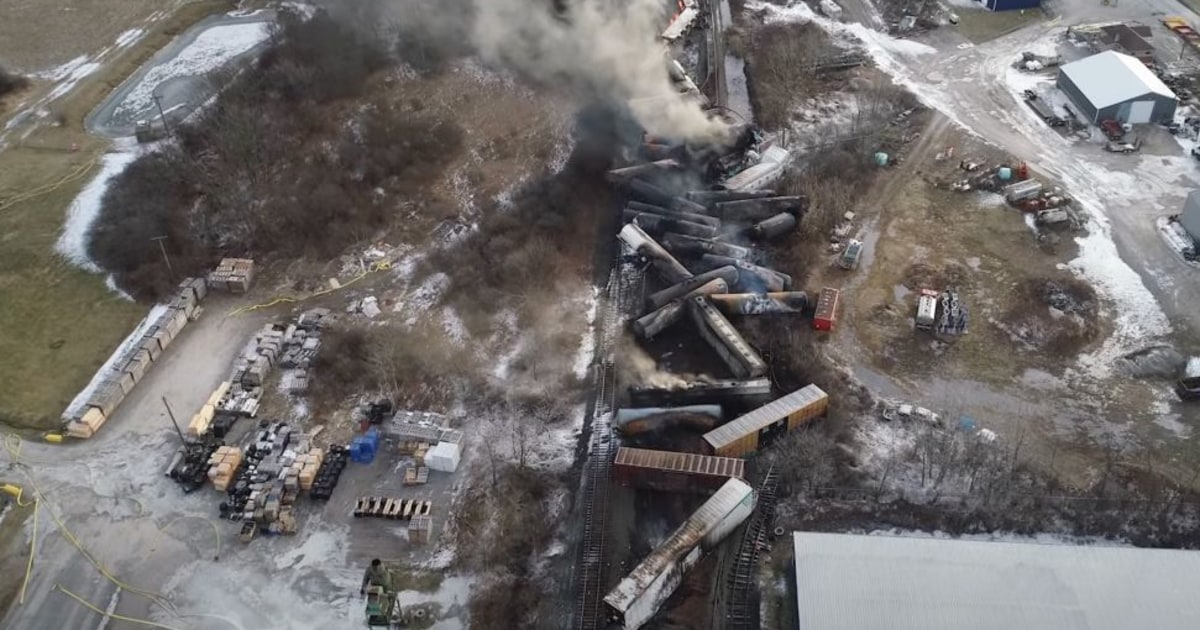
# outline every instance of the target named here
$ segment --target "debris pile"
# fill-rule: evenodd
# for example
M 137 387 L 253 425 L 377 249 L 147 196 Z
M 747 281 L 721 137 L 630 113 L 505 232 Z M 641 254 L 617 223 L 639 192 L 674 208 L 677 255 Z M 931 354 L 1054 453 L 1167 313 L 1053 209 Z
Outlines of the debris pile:
M 245 293 L 249 288 L 254 276 L 254 263 L 253 259 L 225 258 L 220 261 L 218 265 L 208 276 L 208 284 L 211 288 L 237 294 Z

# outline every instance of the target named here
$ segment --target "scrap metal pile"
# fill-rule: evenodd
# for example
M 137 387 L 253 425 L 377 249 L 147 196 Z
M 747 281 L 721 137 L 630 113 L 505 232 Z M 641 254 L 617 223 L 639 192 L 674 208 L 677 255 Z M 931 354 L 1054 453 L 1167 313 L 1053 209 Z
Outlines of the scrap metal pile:
M 829 397 L 813 384 L 775 400 L 766 362 L 727 317 L 734 316 L 797 314 L 812 311 L 807 294 L 793 289 L 793 277 L 770 267 L 763 246 L 794 231 L 809 206 L 807 197 L 779 195 L 767 188 L 782 175 L 790 154 L 786 148 L 748 128 L 731 148 L 700 150 L 651 144 L 645 151 L 654 161 L 611 170 L 608 177 L 628 193 L 618 236 L 624 260 L 644 260 L 662 284 L 647 294 L 643 312 L 634 315 L 631 327 L 638 340 L 647 341 L 686 319 L 727 367 L 733 379 L 694 383 L 676 388 L 633 386 L 628 394 L 637 408 L 619 409 L 611 424 L 627 438 L 678 427 L 703 435 L 705 454 L 620 448 L 614 470 L 620 483 L 662 490 L 717 492 L 663 544 L 658 546 L 604 597 L 609 622 L 634 630 L 650 620 L 679 584 L 680 577 L 755 510 L 756 494 L 742 479 L 744 468 L 741 459 L 778 434 L 804 424 L 826 413 Z M 727 423 L 722 404 L 752 410 Z M 831 329 L 836 307 L 835 298 L 825 314 Z M 702 189 L 696 185 L 696 175 L 716 185 Z
M 646 297 L 647 311 L 631 325 L 639 339 L 651 339 L 685 318 L 692 322 L 705 342 L 718 354 L 738 380 L 760 378 L 768 369 L 762 358 L 730 322 L 726 315 L 786 314 L 803 312 L 808 306 L 807 293 L 792 290 L 791 276 L 765 266 L 761 245 L 780 238 L 794 230 L 809 205 L 805 196 L 782 196 L 760 187 L 772 184 L 781 174 L 790 152 L 749 128 L 728 152 L 699 152 L 682 147 L 671 150 L 650 142 L 652 155 L 670 151 L 676 155 L 647 163 L 611 170 L 608 176 L 631 196 L 621 215 L 625 223 L 618 235 L 628 255 L 644 258 L 666 286 Z M 677 195 L 655 182 L 682 173 L 686 165 L 723 181 L 718 190 L 690 190 Z

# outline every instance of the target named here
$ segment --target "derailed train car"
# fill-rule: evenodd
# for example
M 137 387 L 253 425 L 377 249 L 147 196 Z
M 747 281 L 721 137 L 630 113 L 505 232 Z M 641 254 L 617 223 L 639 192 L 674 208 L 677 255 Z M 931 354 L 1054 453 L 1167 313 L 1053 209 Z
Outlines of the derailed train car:
M 753 489 L 743 481 L 731 478 L 659 546 L 644 559 L 604 597 L 610 623 L 617 624 L 626 630 L 635 630 L 649 621 L 680 584 L 685 573 L 699 562 L 705 552 L 714 548 L 753 512 L 756 499 Z
M 754 452 L 778 435 L 794 429 L 826 413 L 829 402 L 828 394 L 815 385 L 809 385 L 743 415 L 705 434 L 703 438 L 712 454 L 727 457 L 740 457 Z
M 620 447 L 613 463 L 612 473 L 615 481 L 622 486 L 644 488 L 668 492 L 700 492 L 707 493 L 719 488 L 730 478 L 745 479 L 745 463 L 743 459 L 708 456 L 698 454 L 625 447 Z

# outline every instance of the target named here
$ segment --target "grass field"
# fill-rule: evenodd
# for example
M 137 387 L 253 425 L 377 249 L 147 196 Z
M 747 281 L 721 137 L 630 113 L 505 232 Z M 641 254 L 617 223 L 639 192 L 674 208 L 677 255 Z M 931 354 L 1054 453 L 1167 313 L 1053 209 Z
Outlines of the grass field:
M 144 313 L 147 307 L 121 300 L 105 287 L 104 278 L 73 267 L 53 252 L 69 204 L 96 171 L 94 165 L 84 176 L 51 187 L 101 157 L 108 143 L 85 134 L 81 121 L 91 108 L 169 40 L 200 18 L 229 8 L 231 3 L 211 1 L 188 4 L 172 16 L 159 22 L 144 39 L 107 63 L 51 109 L 64 124 L 37 130 L 25 140 L 0 151 L 0 331 L 0 422 L 27 428 L 49 429 L 57 425 L 59 414 Z M 47 193 L 8 206 L 5 201 L 45 185 Z
M 1045 14 L 1039 10 L 991 12 L 983 9 L 977 9 L 954 7 L 960 19 L 959 23 L 954 27 L 965 37 L 975 44 L 980 44 L 1012 32 L 1031 23 L 1046 20 Z

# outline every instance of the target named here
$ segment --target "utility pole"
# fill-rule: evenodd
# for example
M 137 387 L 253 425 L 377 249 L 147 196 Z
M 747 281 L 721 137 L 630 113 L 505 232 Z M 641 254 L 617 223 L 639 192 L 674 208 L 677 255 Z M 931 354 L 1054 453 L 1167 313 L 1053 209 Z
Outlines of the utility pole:
M 182 431 L 179 426 L 166 398 L 162 395 L 161 399 L 174 426 L 182 442 L 186 447 L 187 442 Z
M 173 283 L 174 277 L 173 269 L 163 243 L 168 237 L 167 235 L 160 235 L 162 236 L 151 237 L 151 240 L 157 241 L 165 263 L 168 270 L 169 278 Z
M 161 104 L 161 96 L 156 93 L 152 93 L 152 98 L 159 112 L 164 131 L 167 135 L 171 134 L 168 122 Z

